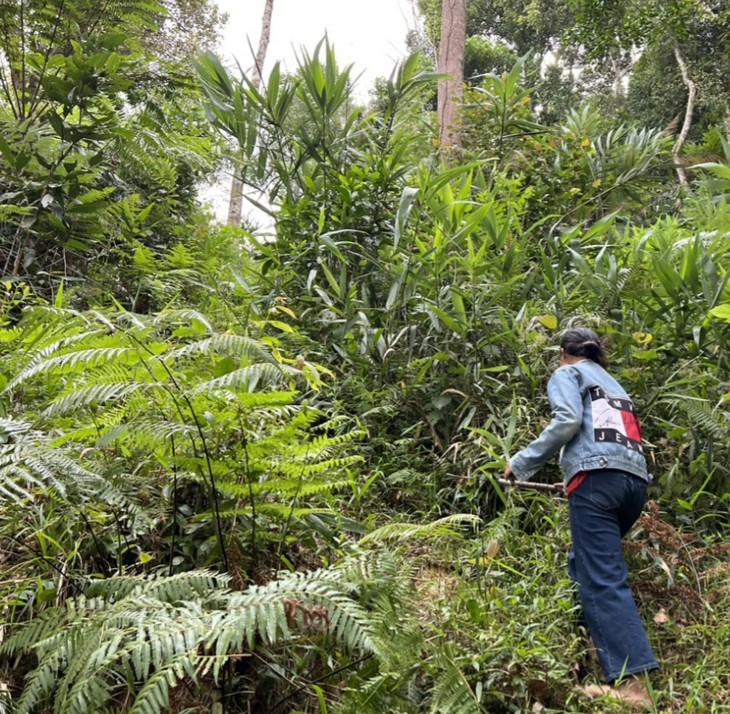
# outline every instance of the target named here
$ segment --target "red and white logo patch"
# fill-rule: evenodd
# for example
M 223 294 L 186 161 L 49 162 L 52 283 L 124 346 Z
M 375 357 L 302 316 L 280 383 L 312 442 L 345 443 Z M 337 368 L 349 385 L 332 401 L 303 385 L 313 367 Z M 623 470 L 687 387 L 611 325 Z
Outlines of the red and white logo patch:
M 631 450 L 643 453 L 640 424 L 633 405 L 630 399 L 623 397 L 614 397 L 606 394 L 600 386 L 594 386 L 589 389 L 592 405 L 592 418 L 594 430 L 594 438 L 596 442 L 620 444 Z

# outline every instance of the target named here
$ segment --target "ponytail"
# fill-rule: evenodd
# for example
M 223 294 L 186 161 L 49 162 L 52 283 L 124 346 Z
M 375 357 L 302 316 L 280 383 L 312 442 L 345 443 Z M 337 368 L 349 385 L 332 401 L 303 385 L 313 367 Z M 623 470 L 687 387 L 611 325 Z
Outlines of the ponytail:
M 560 345 L 561 349 L 568 354 L 574 356 L 584 357 L 595 362 L 605 369 L 608 365 L 606 345 L 606 338 L 599 338 L 597 334 L 591 329 L 583 327 L 567 329 L 563 334 Z

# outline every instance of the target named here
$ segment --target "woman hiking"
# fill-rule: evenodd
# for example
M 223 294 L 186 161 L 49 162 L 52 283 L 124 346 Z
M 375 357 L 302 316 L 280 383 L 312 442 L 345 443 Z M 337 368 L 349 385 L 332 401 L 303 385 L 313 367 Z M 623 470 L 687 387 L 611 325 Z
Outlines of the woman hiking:
M 652 700 L 645 683 L 645 673 L 658 668 L 628 583 L 628 573 L 622 550 L 621 540 L 639 516 L 645 503 L 650 476 L 643 453 L 639 422 L 632 402 L 620 384 L 608 373 L 605 344 L 590 328 L 578 327 L 564 331 L 560 344 L 560 365 L 550 379 L 547 390 L 553 419 L 536 440 L 511 458 L 504 472 L 507 478 L 529 480 L 554 453 L 560 450 L 560 464 L 568 497 L 573 548 L 569 560 L 570 575 L 577 584 L 585 623 L 595 646 L 604 677 L 609 686 L 591 685 L 582 689 L 589 696 L 609 695 L 637 706 L 652 706 Z

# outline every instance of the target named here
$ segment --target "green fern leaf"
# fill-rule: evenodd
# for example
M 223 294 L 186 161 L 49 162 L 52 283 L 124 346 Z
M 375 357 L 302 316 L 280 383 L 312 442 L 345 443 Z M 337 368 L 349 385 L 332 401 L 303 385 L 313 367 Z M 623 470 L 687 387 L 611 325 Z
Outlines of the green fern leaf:
M 89 369 L 113 362 L 117 364 L 123 363 L 129 365 L 137 364 L 142 360 L 137 348 L 115 347 L 110 347 L 75 351 L 47 359 L 33 364 L 22 371 L 8 383 L 6 390 L 13 389 L 39 374 L 52 371 L 58 374 L 69 372 L 81 373 Z
M 454 514 L 427 524 L 412 524 L 400 523 L 388 524 L 372 531 L 362 539 L 360 543 L 391 541 L 404 541 L 420 539 L 462 538 L 464 534 L 457 527 L 467 525 L 473 527 L 481 523 L 481 519 L 471 514 Z
M 223 376 L 199 384 L 193 389 L 188 392 L 191 396 L 203 393 L 229 389 L 244 389 L 244 391 L 252 392 L 259 388 L 280 383 L 287 373 L 296 374 L 297 372 L 289 367 L 268 363 L 250 365 L 233 371 Z
M 444 655 L 440 661 L 442 672 L 434 684 L 430 710 L 431 714 L 481 714 L 482 710 L 465 676 L 450 657 Z
M 273 359 L 263 344 L 253 339 L 235 334 L 220 334 L 212 337 L 194 342 L 170 352 L 166 356 L 166 360 L 173 361 L 190 356 L 211 353 L 226 354 L 240 359 L 247 358 L 255 358 L 262 361 L 274 363 Z
M 42 412 L 44 417 L 51 418 L 95 404 L 99 405 L 109 401 L 122 399 L 137 391 L 153 389 L 155 385 L 143 383 L 126 382 L 115 384 L 97 384 L 79 389 L 71 393 L 53 400 L 47 408 Z

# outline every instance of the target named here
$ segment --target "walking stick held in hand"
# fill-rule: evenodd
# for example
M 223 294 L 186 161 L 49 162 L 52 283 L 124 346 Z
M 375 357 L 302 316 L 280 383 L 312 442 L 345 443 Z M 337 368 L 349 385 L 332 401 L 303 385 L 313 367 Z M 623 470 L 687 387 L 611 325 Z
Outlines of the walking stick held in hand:
M 562 483 L 542 484 L 544 483 L 535 483 L 528 481 L 519 481 L 511 479 L 499 478 L 495 479 L 495 481 L 502 486 L 521 489 L 535 490 L 560 494 L 564 494 L 564 487 Z

